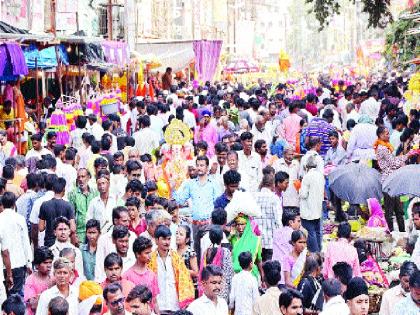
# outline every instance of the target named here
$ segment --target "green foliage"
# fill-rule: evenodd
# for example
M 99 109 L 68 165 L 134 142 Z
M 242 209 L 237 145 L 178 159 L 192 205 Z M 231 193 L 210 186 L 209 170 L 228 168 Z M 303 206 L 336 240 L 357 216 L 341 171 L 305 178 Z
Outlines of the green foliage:
M 368 20 L 368 27 L 381 28 L 385 28 L 389 23 L 393 21 L 391 12 L 389 8 L 391 0 L 361 0 L 362 6 L 362 12 L 367 13 L 369 17 Z M 306 3 L 311 4 L 312 8 L 310 9 L 310 13 L 314 13 L 316 18 L 320 24 L 320 31 L 329 24 L 331 18 L 335 15 L 340 14 L 341 6 L 338 0 L 306 0 Z M 347 0 L 354 4 L 355 4 L 355 0 Z

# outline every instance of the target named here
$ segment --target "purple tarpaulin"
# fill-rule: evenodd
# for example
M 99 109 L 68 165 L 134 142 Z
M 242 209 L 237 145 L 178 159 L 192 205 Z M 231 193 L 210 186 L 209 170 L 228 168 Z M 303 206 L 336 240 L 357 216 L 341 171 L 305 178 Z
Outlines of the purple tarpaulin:
M 216 70 L 220 55 L 221 50 L 222 42 L 221 40 L 198 40 L 193 42 L 193 48 L 195 56 L 195 66 L 198 73 L 198 76 L 201 81 L 212 81 L 214 75 Z
M 128 47 L 127 43 L 123 42 L 113 41 L 106 41 L 101 44 L 103 48 L 105 56 L 106 62 L 111 63 L 122 66 L 128 63 L 129 55 Z
M 5 43 L 6 47 L 8 51 L 8 55 L 10 56 L 10 61 L 12 68 L 12 75 L 27 75 L 28 73 L 28 69 L 23 52 L 20 46 L 16 43 Z

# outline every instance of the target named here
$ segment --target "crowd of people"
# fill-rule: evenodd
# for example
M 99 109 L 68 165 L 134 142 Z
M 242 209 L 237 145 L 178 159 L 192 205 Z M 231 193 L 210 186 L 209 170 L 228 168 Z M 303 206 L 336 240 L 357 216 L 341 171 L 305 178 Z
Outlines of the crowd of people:
M 366 247 L 361 240 L 354 239 L 349 219 L 360 214 L 355 206 L 345 211 L 342 201 L 330 190 L 326 170 L 354 163 L 366 164 L 380 172 L 382 182 L 401 166 L 419 163 L 419 110 L 413 109 L 408 113 L 402 110 L 405 83 L 396 76 L 375 80 L 355 80 L 351 85 L 340 81 L 335 88 L 325 79 L 302 99 L 295 98 L 291 85 L 260 83 L 249 89 L 237 83 L 222 82 L 195 87 L 173 81 L 171 71 L 168 67 L 161 84 L 155 84 L 153 94 L 131 99 L 123 112 L 107 115 L 96 115 L 87 110 L 76 118 L 69 144 L 60 144 L 54 131 L 44 131 L 42 120 L 28 139 L 28 150 L 20 156 L 6 129 L 0 130 L 0 162 L 2 166 L 0 185 L 0 267 L 0 302 L 4 314 L 67 315 L 109 314 L 246 315 L 284 314 L 368 315 L 370 299 L 367 283 L 362 274 L 362 264 L 367 258 Z M 412 256 L 400 266 L 399 278 L 383 295 L 379 315 L 420 314 L 420 240 L 410 238 Z M 394 231 L 394 217 L 399 232 L 405 232 L 408 226 L 400 198 L 384 193 L 384 200 L 375 200 L 380 209 L 375 215 L 390 232 Z M 338 226 L 336 239 L 326 242 L 323 238 L 323 222 L 331 216 Z M 415 237 L 420 227 L 420 201 L 413 198 L 409 212 Z M 45 118 L 52 114 L 51 103 Z

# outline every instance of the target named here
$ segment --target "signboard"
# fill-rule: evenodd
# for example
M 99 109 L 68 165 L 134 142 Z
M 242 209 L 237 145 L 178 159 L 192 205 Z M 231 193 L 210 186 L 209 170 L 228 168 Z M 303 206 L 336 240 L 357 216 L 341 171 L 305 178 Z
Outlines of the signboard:
M 0 2 L 1 8 L 0 13 L 1 11 L 1 20 L 4 22 L 16 27 L 24 29 L 28 29 L 28 17 L 29 9 L 28 11 L 29 0 L 4 0 Z

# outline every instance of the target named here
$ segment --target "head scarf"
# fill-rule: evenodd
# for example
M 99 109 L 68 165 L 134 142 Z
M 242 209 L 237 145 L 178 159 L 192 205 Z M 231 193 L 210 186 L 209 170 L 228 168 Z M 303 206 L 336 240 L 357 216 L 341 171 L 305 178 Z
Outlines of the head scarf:
M 368 295 L 368 288 L 366 283 L 363 279 L 359 277 L 355 277 L 350 280 L 346 291 L 344 295 L 346 301 L 351 300 L 361 295 Z
M 368 198 L 367 201 L 370 212 L 370 217 L 367 223 L 368 228 L 369 227 L 382 227 L 388 229 L 387 223 L 385 219 L 383 211 L 379 202 L 376 198 Z

